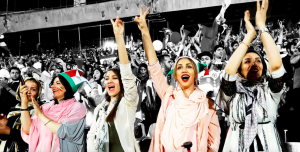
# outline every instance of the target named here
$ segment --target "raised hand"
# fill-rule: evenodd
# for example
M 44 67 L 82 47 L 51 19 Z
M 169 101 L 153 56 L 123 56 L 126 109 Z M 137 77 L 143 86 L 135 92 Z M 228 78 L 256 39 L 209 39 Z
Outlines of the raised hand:
M 141 7 L 140 12 L 140 16 L 138 17 L 136 16 L 133 21 L 134 23 L 135 21 L 138 25 L 138 28 L 142 31 L 145 29 L 149 29 L 147 28 L 146 17 L 148 13 L 150 8 L 148 7 L 146 11 L 143 13 L 143 9 Z
M 31 97 L 31 100 L 33 104 L 35 112 L 35 115 L 39 117 L 42 113 L 43 114 L 39 104 L 37 102 L 34 97 Z
M 198 24 L 199 29 L 202 30 L 203 26 L 200 24 Z
M 182 28 L 181 26 L 180 30 L 184 30 L 184 25 L 182 25 Z M 199 26 L 199 25 L 198 24 L 198 26 Z
M 260 30 L 264 28 L 265 28 L 266 24 L 266 15 L 268 8 L 269 4 L 269 0 L 264 0 L 262 1 L 262 5 L 260 5 L 260 1 L 258 0 L 257 1 L 257 6 L 256 19 L 255 17 L 256 24 Z
M 283 22 L 284 21 L 279 21 L 279 26 L 282 31 L 284 27 Z
M 123 23 L 118 16 L 117 19 L 115 21 L 112 19 L 111 18 L 111 23 L 112 23 L 115 36 L 122 35 L 123 35 L 124 31 L 124 27 Z
M 245 13 L 244 19 L 245 23 L 245 26 L 247 30 L 247 34 L 251 34 L 251 35 L 253 39 L 256 35 L 256 33 L 255 29 L 250 21 L 250 12 L 247 10 Z
M 27 95 L 28 89 L 26 85 L 22 85 L 20 81 L 19 87 L 19 91 L 21 100 L 21 103 L 27 106 L 28 104 L 29 99 L 28 99 Z

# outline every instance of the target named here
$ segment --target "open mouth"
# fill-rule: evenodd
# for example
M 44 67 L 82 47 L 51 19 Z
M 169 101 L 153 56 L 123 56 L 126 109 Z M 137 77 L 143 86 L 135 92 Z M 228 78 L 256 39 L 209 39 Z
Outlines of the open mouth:
M 108 87 L 109 92 L 110 91 L 114 91 L 115 90 L 115 86 L 111 85 L 109 86 Z
M 190 76 L 186 74 L 185 74 L 181 76 L 183 82 L 187 82 L 189 80 Z
M 253 73 L 256 73 L 260 70 L 254 69 L 256 70 L 252 70 L 249 72 Z

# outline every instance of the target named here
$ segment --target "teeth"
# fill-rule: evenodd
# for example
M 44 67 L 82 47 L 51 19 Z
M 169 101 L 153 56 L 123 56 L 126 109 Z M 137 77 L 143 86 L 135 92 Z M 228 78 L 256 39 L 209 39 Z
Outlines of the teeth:
M 112 89 L 110 88 L 115 88 L 115 86 L 110 86 L 107 88 Z
M 189 76 L 182 76 L 182 79 L 189 79 Z

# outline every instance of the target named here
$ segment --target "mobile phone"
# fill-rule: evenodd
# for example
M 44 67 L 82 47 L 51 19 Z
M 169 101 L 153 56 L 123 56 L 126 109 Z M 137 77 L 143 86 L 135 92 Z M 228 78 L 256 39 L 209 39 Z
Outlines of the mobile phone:
M 25 85 L 24 78 L 23 80 L 22 76 L 20 76 L 20 83 L 21 81 L 22 85 Z

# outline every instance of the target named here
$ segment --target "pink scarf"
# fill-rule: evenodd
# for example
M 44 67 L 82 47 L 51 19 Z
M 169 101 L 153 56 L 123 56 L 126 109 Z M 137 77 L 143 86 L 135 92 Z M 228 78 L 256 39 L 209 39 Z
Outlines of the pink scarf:
M 161 134 L 161 142 L 164 146 L 166 150 L 176 150 L 182 151 L 183 148 L 181 146 L 187 139 L 191 127 L 199 122 L 199 120 L 205 116 L 209 111 L 208 106 L 208 102 L 206 96 L 200 89 L 196 88 L 194 92 L 187 98 L 185 97 L 183 92 L 181 88 L 177 87 L 174 91 L 173 88 L 169 88 L 166 93 L 165 97 L 165 101 L 169 100 L 170 96 L 174 99 L 172 105 L 169 105 L 167 115 L 167 119 L 164 120 L 163 128 L 164 128 Z M 191 141 L 196 145 L 197 141 Z M 166 111 L 163 111 L 164 116 L 166 113 Z
M 59 139 L 56 134 L 54 135 L 43 123 L 37 116 L 34 116 L 30 119 L 32 119 L 32 123 L 30 127 L 30 131 L 29 135 L 24 134 L 23 129 L 22 129 L 21 133 L 23 140 L 29 144 L 29 151 L 32 152 L 38 151 L 45 152 L 50 152 L 52 147 L 52 140 L 54 143 L 53 150 L 51 151 L 55 152 L 59 152 L 60 150 L 60 144 Z M 77 103 L 74 98 L 63 101 L 56 105 L 54 105 L 55 101 L 51 101 L 50 103 L 45 104 L 41 106 L 42 112 L 50 119 L 55 122 L 61 123 L 64 122 L 75 122 L 85 117 L 86 113 L 86 110 L 82 104 L 78 102 Z

